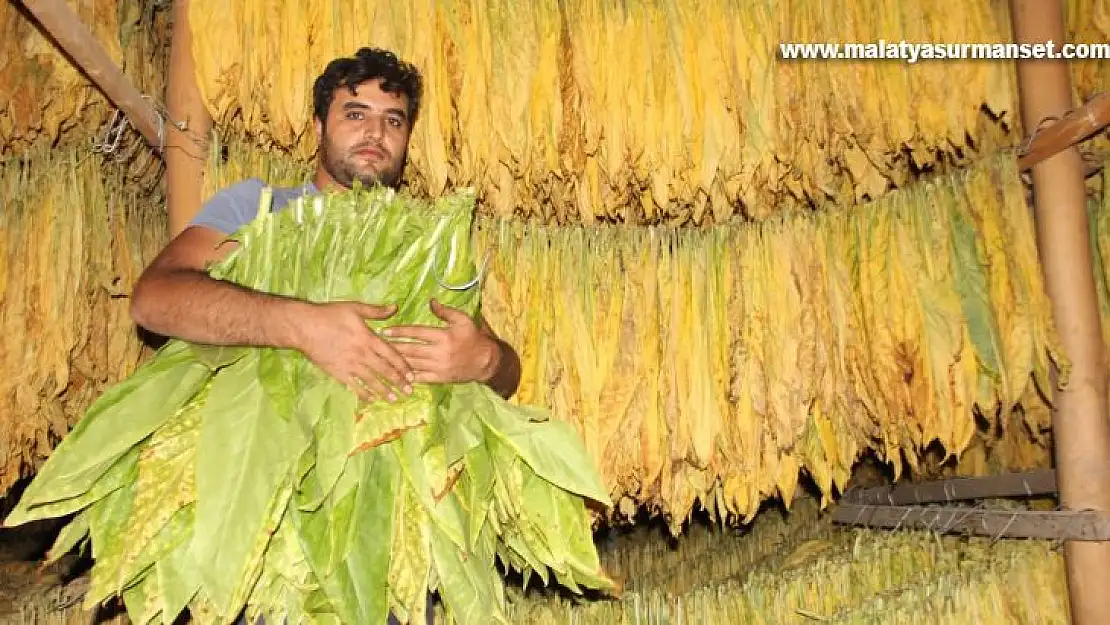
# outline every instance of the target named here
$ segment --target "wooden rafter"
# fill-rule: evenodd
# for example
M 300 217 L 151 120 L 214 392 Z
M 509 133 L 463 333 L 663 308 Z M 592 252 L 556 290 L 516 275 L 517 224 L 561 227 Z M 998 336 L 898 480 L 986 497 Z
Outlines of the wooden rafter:
M 1105 129 L 1110 123 L 1110 93 L 1103 93 L 1089 100 L 1085 105 L 1071 111 L 1058 120 L 1038 131 L 1033 133 L 1033 139 L 1019 155 L 1018 163 L 1021 170 L 1027 170 L 1039 163 L 1091 137 Z
M 162 138 L 160 117 L 153 103 L 143 97 L 70 7 L 62 0 L 24 0 L 23 4 L 76 66 L 122 111 L 150 145 L 157 150 L 161 150 Z

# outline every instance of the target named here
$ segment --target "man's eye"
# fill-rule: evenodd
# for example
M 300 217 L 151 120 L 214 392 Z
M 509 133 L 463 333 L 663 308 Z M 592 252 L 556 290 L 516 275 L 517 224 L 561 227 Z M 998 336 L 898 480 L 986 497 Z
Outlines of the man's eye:
M 389 118 L 389 123 L 393 126 L 399 128 L 403 126 L 403 122 L 400 118 L 394 117 Z
M 358 119 L 362 119 L 362 113 L 357 111 L 349 111 L 346 116 L 347 119 L 352 119 L 356 120 Z

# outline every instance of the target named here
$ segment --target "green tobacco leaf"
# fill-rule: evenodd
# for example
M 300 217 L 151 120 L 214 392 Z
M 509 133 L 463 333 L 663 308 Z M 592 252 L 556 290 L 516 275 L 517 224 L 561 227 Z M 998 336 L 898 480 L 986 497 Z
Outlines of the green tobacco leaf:
M 242 579 L 251 572 L 251 557 L 260 533 L 273 531 L 266 526 L 276 500 L 291 478 L 293 465 L 308 442 L 302 438 L 299 427 L 277 415 L 259 379 L 258 355 L 252 354 L 216 374 L 203 414 L 196 460 L 196 521 L 192 550 L 208 599 L 221 614 L 227 614 Z
M 420 428 L 407 431 L 400 438 L 384 448 L 395 454 L 406 482 L 434 523 L 461 550 L 466 544 L 466 520 L 459 506 L 437 506 L 433 496 L 433 489 L 421 451 L 425 446 L 425 432 Z
M 352 622 L 363 623 L 383 623 L 388 615 L 388 573 L 390 557 L 394 500 L 400 482 L 397 467 L 392 464 L 392 455 L 383 449 L 374 449 L 374 463 L 367 462 L 362 465 L 367 469 L 362 473 L 351 521 L 352 530 L 349 534 L 342 573 L 349 577 L 356 596 L 358 609 Z
M 253 543 L 248 551 L 246 573 L 239 579 L 228 603 L 231 608 L 231 613 L 237 612 L 243 608 L 256 587 L 262 573 L 266 553 L 272 540 L 272 536 L 281 523 L 288 507 L 292 492 L 290 487 L 283 485 L 279 490 L 277 495 L 271 502 L 267 513 L 263 531 L 255 535 Z
M 298 391 L 300 387 L 298 374 L 304 357 L 298 352 L 291 350 L 265 349 L 259 354 L 258 377 L 263 386 L 276 413 L 284 420 L 292 420 L 299 403 Z
M 249 601 L 259 606 L 265 614 L 265 623 L 280 623 L 284 620 L 289 623 L 315 622 L 309 607 L 314 593 L 319 593 L 319 586 L 306 559 L 296 532 L 295 525 L 288 516 L 278 527 L 266 552 L 261 576 Z M 334 611 L 329 605 L 325 611 L 333 615 Z M 290 505 L 288 514 L 293 515 L 294 506 Z
M 327 408 L 327 401 L 330 391 L 330 387 L 327 382 L 316 377 L 301 376 L 302 385 L 299 391 L 298 401 L 293 417 L 294 424 L 299 428 L 300 434 L 305 440 L 311 441 L 301 454 L 296 463 L 293 486 L 298 489 L 308 473 L 314 469 L 316 463 L 317 453 L 315 432 L 317 424 L 322 419 Z M 315 501 L 315 505 L 319 505 L 319 501 Z
M 353 489 L 339 498 L 328 497 L 317 507 L 311 511 L 295 510 L 291 512 L 291 518 L 296 526 L 300 542 L 308 563 L 334 610 L 349 622 L 356 610 L 354 594 L 347 578 L 335 574 L 340 569 L 348 536 L 351 530 L 351 519 L 357 493 Z M 363 459 L 358 459 L 348 466 L 361 466 Z
M 155 563 L 155 572 L 158 576 L 162 595 L 162 613 L 165 624 L 172 623 L 195 597 L 201 586 L 201 581 L 198 568 L 194 565 L 190 550 L 194 522 L 193 505 L 181 512 L 191 515 L 185 524 L 185 533 L 181 540 L 167 553 Z
M 518 526 L 521 531 L 521 537 L 550 569 L 558 573 L 565 572 L 569 551 L 563 535 L 565 522 L 554 498 L 555 494 L 562 491 L 545 480 L 537 476 L 526 465 L 523 469 L 522 492 L 523 497 L 522 514 Z
M 122 595 L 127 611 L 129 620 L 135 625 L 145 625 L 153 621 L 160 616 L 162 603 L 160 599 L 161 595 L 160 581 L 157 575 L 148 573 L 131 586 L 123 590 Z
M 484 402 L 475 400 L 476 414 L 497 437 L 506 443 L 541 477 L 564 489 L 607 505 L 611 505 L 607 492 L 602 483 L 591 458 L 586 453 L 579 436 L 568 423 L 557 421 L 536 422 L 526 418 L 516 406 L 495 395 L 490 389 L 485 395 Z
M 394 498 L 392 532 L 389 561 L 388 584 L 394 613 L 401 622 L 410 622 L 415 617 L 422 617 L 426 603 L 427 586 L 431 562 L 431 556 L 427 526 L 429 517 L 406 483 L 401 482 L 399 491 Z
M 549 570 L 540 557 L 532 550 L 530 545 L 521 534 L 521 530 L 515 522 L 503 528 L 500 538 L 507 552 L 509 563 L 512 567 L 523 573 L 535 574 L 539 576 L 545 586 L 550 583 Z
M 304 365 L 297 377 L 297 386 L 295 393 L 297 399 L 294 416 L 299 423 L 305 438 L 313 438 L 316 425 L 325 415 L 326 403 L 329 397 L 340 385 L 330 376 L 310 365 Z
M 387 577 L 394 491 L 399 475 L 395 466 L 391 466 L 391 455 L 382 448 L 355 456 L 347 465 L 347 471 L 358 473 L 352 482 L 357 486 L 341 496 L 334 492 L 323 500 L 317 508 L 306 511 L 295 505 L 291 513 L 307 561 L 331 605 L 344 622 L 384 622 L 388 611 Z M 320 499 L 318 482 L 311 471 L 305 482 L 307 489 L 296 497 L 312 500 Z
M 169 556 L 183 543 L 188 542 L 192 535 L 192 528 L 195 518 L 193 504 L 175 511 L 169 519 L 140 550 L 131 549 L 131 541 L 126 541 L 126 545 L 116 561 L 117 586 L 127 587 L 154 569 L 156 563 Z
M 495 475 L 489 451 L 484 444 L 468 450 L 465 457 L 465 469 L 469 484 L 467 495 L 467 506 L 469 513 L 468 525 L 469 529 L 469 546 L 473 549 L 485 525 L 494 494 L 494 485 Z
M 498 559 L 507 570 L 515 570 L 521 572 L 521 590 L 527 589 L 535 572 L 533 568 L 503 540 L 497 543 L 496 551 Z M 546 578 L 543 584 L 547 584 Z
M 426 586 L 442 589 L 453 613 L 465 623 L 502 622 L 503 587 L 495 565 L 497 541 L 490 503 L 510 490 L 496 489 L 498 473 L 487 444 L 504 450 L 503 458 L 524 466 L 518 455 L 569 486 L 582 482 L 590 465 L 571 471 L 547 455 L 579 458 L 550 444 L 549 431 L 523 427 L 548 418 L 539 409 L 513 408 L 500 416 L 481 391 L 462 385 L 423 385 L 408 401 L 377 405 L 356 422 L 357 397 L 295 352 L 207 346 L 171 341 L 149 364 L 100 399 L 50 460 L 16 515 L 82 512 L 55 545 L 70 550 L 87 532 L 96 558 L 93 595 L 122 591 L 133 620 L 173 622 L 188 608 L 195 622 L 230 622 L 245 604 L 248 614 L 308 623 L 383 623 L 394 600 L 401 616 L 419 616 Z M 356 300 L 400 305 L 397 316 L 371 325 L 441 324 L 428 308 L 431 297 L 476 315 L 482 289 L 449 290 L 435 282 L 465 283 L 476 275 L 471 245 L 472 194 L 429 205 L 400 195 L 375 190 L 327 197 L 325 216 L 294 225 L 290 210 L 273 214 L 242 230 L 238 251 L 212 269 L 213 276 L 312 301 Z M 209 381 L 190 470 L 187 450 L 156 449 L 158 436 Z M 526 500 L 514 482 L 512 501 L 499 501 L 517 513 Z M 181 496 L 195 478 L 194 501 Z M 137 465 L 142 451 L 157 456 Z
M 196 359 L 213 371 L 229 366 L 247 354 L 250 348 L 238 346 L 223 346 L 192 343 L 190 348 Z
M 159 549 L 166 550 L 166 540 L 177 540 L 183 530 L 177 529 L 178 536 L 168 539 L 163 530 L 181 510 L 195 501 L 195 462 L 201 415 L 208 393 L 203 390 L 191 404 L 193 409 L 182 412 L 153 434 L 140 453 L 135 484 L 136 493 L 125 532 L 129 539 L 121 555 L 120 573 L 124 578 L 141 568 L 148 566 L 161 557 Z M 190 524 L 193 518 L 190 510 L 188 517 Z
M 328 493 L 335 485 L 347 464 L 349 455 L 354 447 L 355 415 L 358 404 L 357 396 L 337 382 L 329 381 L 327 385 L 328 392 L 323 412 L 315 427 L 317 447 L 315 470 L 323 493 Z
M 354 418 L 351 453 L 364 451 L 395 439 L 408 429 L 428 425 L 432 418 L 432 392 L 427 386 L 419 385 L 414 388 L 413 395 L 401 398 L 395 402 L 377 401 L 359 408 Z
M 109 494 L 134 481 L 137 473 L 137 463 L 141 447 L 134 447 L 117 460 L 89 489 L 79 496 L 36 506 L 28 510 L 24 504 L 27 500 L 23 498 L 5 521 L 5 525 L 10 527 L 41 519 L 59 517 L 86 509 Z
M 508 471 L 498 471 L 503 477 L 507 473 L 515 473 L 511 480 L 502 479 L 497 486 L 506 488 L 498 496 L 504 498 L 512 498 L 518 509 L 515 514 L 506 519 L 502 528 L 501 539 L 511 552 L 523 560 L 532 571 L 540 577 L 545 585 L 550 584 L 549 569 L 558 566 L 545 537 L 537 531 L 529 517 L 529 511 L 523 508 L 526 504 L 523 488 L 523 470 L 528 468 L 518 459 Z
M 49 564 L 57 561 L 76 547 L 89 533 L 89 511 L 83 511 L 77 515 L 59 532 L 46 557 L 45 562 Z
M 503 589 L 494 565 L 494 546 L 491 540 L 479 540 L 477 549 L 465 551 L 459 549 L 448 535 L 435 524 L 431 524 L 431 546 L 439 593 L 451 616 L 462 625 L 483 625 L 491 623 L 508 623 L 503 613 Z M 443 503 L 448 504 L 454 503 L 453 497 L 447 497 Z
M 549 483 L 525 470 L 524 493 L 526 515 L 537 521 L 533 528 L 543 533 L 545 544 L 549 545 L 559 564 L 553 567 L 561 584 L 577 592 L 579 583 L 597 589 L 610 589 L 616 586 L 603 572 L 594 541 L 589 516 L 583 500 L 566 491 L 554 487 Z
M 355 497 L 354 487 L 347 489 L 341 494 L 335 491 L 324 493 L 315 470 L 310 470 L 304 477 L 300 486 L 295 492 L 291 504 L 290 519 L 296 528 L 303 552 L 315 575 L 324 583 L 331 576 L 342 556 L 342 546 L 346 544 L 346 535 L 350 528 L 350 519 Z M 359 458 L 352 462 L 362 463 L 365 459 Z
M 92 609 L 95 605 L 122 590 L 122 585 L 119 580 L 120 556 L 127 539 L 124 531 L 129 517 L 134 496 L 133 483 L 128 483 L 92 505 L 89 510 L 90 539 L 94 564 L 91 572 L 89 588 L 85 598 L 85 609 Z
M 549 582 L 548 571 L 545 562 L 551 559 L 544 557 L 543 547 L 540 554 L 534 548 L 534 542 L 527 541 L 523 535 L 526 529 L 521 525 L 527 523 L 523 507 L 525 503 L 523 488 L 523 470 L 527 468 L 524 462 L 510 446 L 492 437 L 485 442 L 491 453 L 491 464 L 494 476 L 491 518 L 499 518 L 498 531 L 499 537 L 507 548 L 511 564 L 522 572 L 530 570 L 539 575 L 546 586 Z
M 210 370 L 194 358 L 186 343 L 171 341 L 158 352 L 153 359 L 122 382 L 111 388 L 97 399 L 79 422 L 57 447 L 22 496 L 14 514 L 15 518 L 34 519 L 26 513 L 34 506 L 78 497 L 90 490 L 109 468 L 161 425 L 194 396 L 211 374 Z
M 443 417 L 439 421 L 444 431 L 444 443 L 446 455 L 446 462 L 450 465 L 460 460 L 470 452 L 483 443 L 485 433 L 482 422 L 476 419 L 474 393 L 470 385 L 456 385 L 451 388 L 449 397 L 441 409 Z

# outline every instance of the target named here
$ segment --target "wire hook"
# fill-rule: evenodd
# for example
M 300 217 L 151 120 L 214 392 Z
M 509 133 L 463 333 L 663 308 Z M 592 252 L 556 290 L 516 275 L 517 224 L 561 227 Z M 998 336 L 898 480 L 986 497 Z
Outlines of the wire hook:
M 479 284 L 485 273 L 487 268 L 490 255 L 488 249 L 484 256 L 482 263 L 478 269 L 476 276 L 468 282 L 462 285 L 449 285 L 444 283 L 441 279 L 439 275 L 433 274 L 433 277 L 438 285 L 442 288 L 457 291 L 465 291 Z M 433 253 L 433 266 L 438 265 L 438 246 Z

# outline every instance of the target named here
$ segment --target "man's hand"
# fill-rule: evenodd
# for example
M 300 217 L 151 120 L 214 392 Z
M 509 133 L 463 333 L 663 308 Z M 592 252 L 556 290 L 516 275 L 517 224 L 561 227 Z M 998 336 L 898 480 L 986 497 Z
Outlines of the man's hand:
M 295 346 L 320 368 L 351 389 L 365 401 L 372 401 L 376 399 L 397 400 L 397 391 L 412 394 L 411 383 L 416 380 L 413 370 L 394 346 L 378 336 L 366 325 L 366 320 L 386 320 L 396 312 L 396 306 L 378 306 L 357 302 L 332 302 L 321 304 L 311 304 L 302 322 L 298 324 Z
M 411 342 L 394 341 L 391 343 L 416 373 L 414 381 L 421 383 L 455 383 L 476 381 L 486 383 L 493 379 L 500 367 L 502 352 L 500 344 L 462 311 L 441 304 L 433 299 L 430 306 L 433 313 L 446 323 L 446 327 L 440 328 L 425 326 L 397 326 L 385 329 L 382 333 L 392 339 L 406 339 Z

